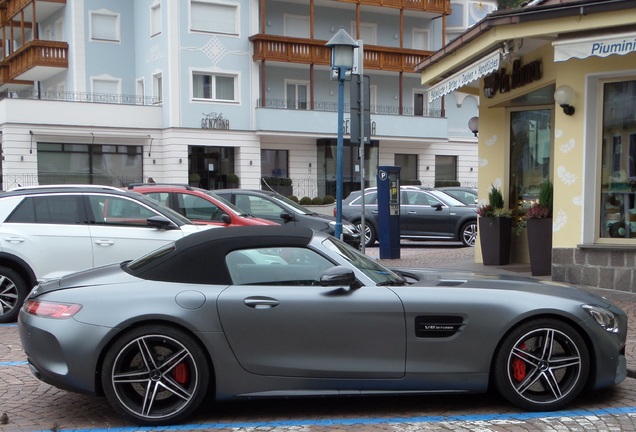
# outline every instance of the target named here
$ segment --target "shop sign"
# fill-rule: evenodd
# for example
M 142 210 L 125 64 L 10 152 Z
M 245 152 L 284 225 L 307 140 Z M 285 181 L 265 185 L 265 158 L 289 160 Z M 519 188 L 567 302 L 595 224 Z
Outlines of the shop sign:
M 222 113 L 218 113 L 212 112 L 214 113 L 203 114 L 203 117 L 201 121 L 201 128 L 206 129 L 229 130 L 229 120 L 223 117 Z
M 589 37 L 559 41 L 553 42 L 554 50 L 554 62 L 566 61 L 572 58 L 584 59 L 593 56 L 604 58 L 614 54 L 617 55 L 624 55 L 636 52 L 636 34 L 635 32 L 609 35 L 598 35 L 593 37 Z
M 497 92 L 502 93 L 506 93 L 513 89 L 519 88 L 536 81 L 542 78 L 542 64 L 540 60 L 533 61 L 527 64 L 522 64 L 521 60 L 519 59 L 513 61 L 512 71 L 509 74 L 504 67 L 499 70 L 489 75 L 484 78 L 484 97 L 491 98 L 495 96 Z

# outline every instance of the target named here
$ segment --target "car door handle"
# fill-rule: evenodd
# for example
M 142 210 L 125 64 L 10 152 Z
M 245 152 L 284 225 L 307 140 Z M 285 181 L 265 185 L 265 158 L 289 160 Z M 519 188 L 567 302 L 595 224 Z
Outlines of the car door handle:
M 244 300 L 244 304 L 249 307 L 257 309 L 267 309 L 275 307 L 279 305 L 279 302 L 275 299 L 263 297 L 250 297 L 245 299 Z
M 114 241 L 110 240 L 95 240 L 95 243 L 100 246 L 112 246 L 114 243 Z
M 376 210 L 372 210 L 371 213 L 374 214 L 378 214 L 378 211 Z
M 25 239 L 21 237 L 17 237 L 14 236 L 10 237 L 5 238 L 5 241 L 12 243 L 21 243 L 25 241 Z
M 406 212 L 408 213 L 406 214 L 417 214 L 417 211 L 411 210 Z

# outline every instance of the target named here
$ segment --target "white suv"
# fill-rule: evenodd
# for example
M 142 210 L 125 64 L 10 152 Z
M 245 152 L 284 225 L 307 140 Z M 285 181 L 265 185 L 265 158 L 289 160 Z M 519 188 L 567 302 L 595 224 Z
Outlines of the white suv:
M 0 323 L 14 321 L 25 298 L 30 290 L 40 280 L 58 277 L 76 271 L 136 258 L 161 246 L 191 233 L 211 227 L 196 225 L 179 214 L 138 193 L 105 186 L 70 185 L 19 188 L 0 193 Z

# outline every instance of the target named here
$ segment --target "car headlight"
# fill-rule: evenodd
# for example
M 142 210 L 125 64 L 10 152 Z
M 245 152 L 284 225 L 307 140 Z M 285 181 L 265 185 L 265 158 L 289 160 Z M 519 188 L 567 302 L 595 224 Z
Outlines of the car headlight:
M 356 226 L 351 223 L 347 221 L 347 222 L 343 220 L 341 223 L 341 229 L 343 234 L 345 233 L 350 235 L 354 235 L 357 234 L 357 230 Z M 330 221 L 329 224 L 331 228 L 335 230 L 336 221 Z
M 581 307 L 590 314 L 594 318 L 597 323 L 607 331 L 613 333 L 618 333 L 619 330 L 617 321 L 614 314 L 610 311 L 599 306 L 586 304 Z

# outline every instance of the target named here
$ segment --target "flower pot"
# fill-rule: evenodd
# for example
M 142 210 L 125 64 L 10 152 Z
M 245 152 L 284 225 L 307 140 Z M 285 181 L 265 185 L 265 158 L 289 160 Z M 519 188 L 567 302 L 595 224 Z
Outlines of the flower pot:
M 483 262 L 484 265 L 509 265 L 511 245 L 511 236 L 512 222 L 511 218 L 501 217 L 479 217 L 479 233 Z
M 528 219 L 526 222 L 531 270 L 532 276 L 538 276 L 551 275 L 552 243 L 552 234 L 553 218 L 537 218 L 535 219 Z

